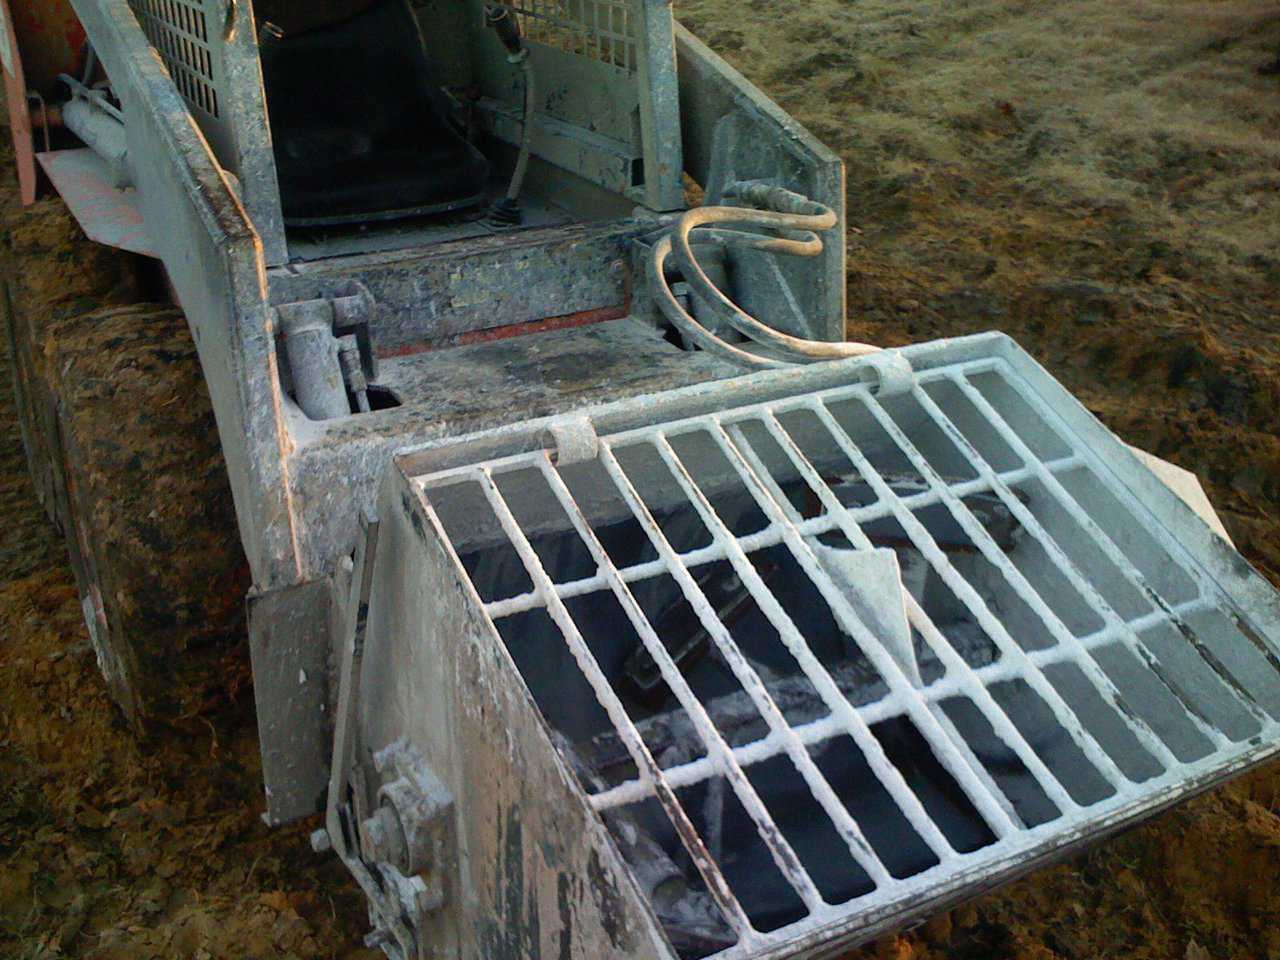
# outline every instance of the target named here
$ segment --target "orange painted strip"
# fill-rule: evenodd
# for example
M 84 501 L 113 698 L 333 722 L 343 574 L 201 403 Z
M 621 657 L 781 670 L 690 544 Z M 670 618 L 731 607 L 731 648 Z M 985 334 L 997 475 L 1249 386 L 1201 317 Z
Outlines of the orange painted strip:
M 629 302 L 614 306 L 594 309 L 557 317 L 548 318 L 469 332 L 452 338 L 406 344 L 377 351 L 378 358 L 389 358 L 410 355 L 431 350 L 489 342 L 521 336 L 589 325 L 624 318 L 629 312 Z

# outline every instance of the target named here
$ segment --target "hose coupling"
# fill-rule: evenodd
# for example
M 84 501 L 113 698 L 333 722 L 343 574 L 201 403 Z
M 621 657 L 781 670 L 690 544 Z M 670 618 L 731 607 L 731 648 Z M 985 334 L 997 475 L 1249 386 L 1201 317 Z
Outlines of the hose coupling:
M 756 208 L 807 216 L 820 215 L 827 212 L 827 208 L 816 201 L 768 181 L 757 180 L 753 181 L 733 181 L 724 188 L 724 197 L 734 198 Z

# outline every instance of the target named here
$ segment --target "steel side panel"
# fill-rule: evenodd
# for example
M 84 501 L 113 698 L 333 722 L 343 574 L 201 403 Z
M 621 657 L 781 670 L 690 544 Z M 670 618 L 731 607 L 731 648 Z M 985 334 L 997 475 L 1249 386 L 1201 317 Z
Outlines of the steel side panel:
M 580 960 L 625 956 L 631 960 L 675 960 L 604 828 L 555 752 L 542 719 L 494 627 L 482 617 L 474 591 L 454 574 L 456 560 L 442 543 L 418 495 L 398 471 L 388 469 L 379 502 L 380 529 L 362 673 L 359 757 L 406 736 L 454 795 L 459 863 L 455 877 L 446 877 L 446 912 L 455 917 L 458 957 L 497 960 L 544 956 Z
M 720 119 L 727 117 L 743 128 L 746 143 L 736 156 L 737 172 L 748 177 L 781 177 L 786 185 L 828 206 L 837 213 L 839 228 L 824 235 L 825 249 L 816 262 L 801 261 L 779 264 L 815 328 L 809 336 L 835 341 L 845 339 L 846 298 L 844 237 L 837 232 L 846 226 L 844 165 L 839 157 L 684 27 L 675 23 L 675 40 L 679 77 L 680 116 L 685 170 L 705 188 L 711 171 L 714 135 Z
M 187 0 L 187 4 L 154 4 L 142 19 L 149 21 L 147 29 L 164 31 L 168 38 L 158 37 L 160 49 L 186 78 L 186 102 L 219 163 L 238 178 L 243 201 L 263 242 L 267 263 L 276 264 L 287 261 L 284 228 L 258 55 L 256 26 L 250 0 L 227 3 L 222 0 Z M 206 87 L 216 102 L 211 111 L 204 97 L 195 94 L 195 86 Z M 132 6 L 147 12 L 147 7 L 138 0 L 131 0 Z
M 297 565 L 283 451 L 286 442 L 280 423 L 281 402 L 273 334 L 266 310 L 266 281 L 262 246 L 244 207 L 236 197 L 154 49 L 147 40 L 125 0 L 76 0 L 76 9 L 113 81 L 124 108 L 130 155 L 138 185 L 138 204 L 191 328 L 214 409 L 235 502 L 240 532 L 256 585 L 261 591 L 302 579 Z
M 91 150 L 81 149 L 37 153 L 39 163 L 85 233 L 93 241 L 142 255 L 155 256 L 141 212 L 138 208 L 136 191 L 118 189 L 109 182 L 106 163 Z
M 640 122 L 644 154 L 645 179 L 644 192 L 646 205 L 657 210 L 676 210 L 684 208 L 683 173 L 684 167 L 677 62 L 673 32 L 675 24 L 670 0 L 641 0 L 638 7 L 643 23 L 645 42 L 636 74 L 640 88 Z
M 228 122 L 233 132 L 235 171 L 240 181 L 244 202 L 263 245 L 266 265 L 277 265 L 287 262 L 288 254 L 283 216 L 258 48 L 256 23 L 251 0 L 241 0 L 229 9 L 235 18 L 229 38 L 223 40 L 223 69 L 227 87 L 225 102 Z
M 328 781 L 329 719 L 327 708 L 328 659 L 332 617 L 332 590 L 328 581 L 317 581 L 266 594 L 251 594 L 248 599 L 248 621 L 255 702 L 267 803 L 267 822 L 273 826 L 322 809 Z

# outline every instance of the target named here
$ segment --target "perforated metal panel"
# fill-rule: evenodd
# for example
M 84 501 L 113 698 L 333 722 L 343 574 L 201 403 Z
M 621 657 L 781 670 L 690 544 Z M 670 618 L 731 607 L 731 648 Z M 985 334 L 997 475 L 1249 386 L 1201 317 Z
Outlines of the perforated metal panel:
M 626 193 L 656 209 L 675 209 L 683 205 L 681 133 L 671 5 L 660 0 L 508 0 L 503 5 L 514 14 L 529 45 L 537 80 L 537 109 L 546 126 L 533 141 L 534 154 L 615 192 Z M 524 88 L 505 59 L 505 51 L 488 36 L 478 44 L 480 85 L 513 116 L 518 116 Z M 499 116 L 493 129 L 501 138 L 516 139 L 519 129 Z M 472 2 L 476 24 L 482 24 L 482 4 Z
M 1125 821 L 1275 752 L 1280 738 L 1280 683 L 1275 594 L 1132 463 L 1113 469 L 1124 448 L 1060 394 L 1045 396 L 1009 361 L 995 356 L 938 364 L 936 357 L 903 392 L 881 397 L 869 383 L 852 383 L 592 437 L 583 424 L 563 426 L 559 448 L 501 456 L 422 473 L 413 480 L 437 535 L 446 543 L 554 732 L 554 739 L 638 877 L 676 879 L 681 908 L 653 903 L 682 956 L 785 956 L 863 931 L 1011 871 L 1017 864 Z
M 162 59 L 187 103 L 209 120 L 217 120 L 221 117 L 220 94 L 222 75 L 221 57 L 210 41 L 210 23 L 214 14 L 207 7 L 222 8 L 225 18 L 225 5 L 221 3 L 206 3 L 201 0 L 128 0 L 146 34 Z
M 633 0 L 518 0 L 505 6 L 517 15 L 526 39 L 634 72 L 638 65 L 638 35 L 642 25 Z
M 287 258 L 274 164 L 272 156 L 250 0 L 120 0 L 121 12 L 115 19 L 127 19 L 126 4 L 138 26 L 121 24 L 122 31 L 139 30 L 155 50 L 205 138 L 219 165 L 239 179 L 242 199 L 263 242 L 267 265 L 278 263 Z M 95 5 L 107 5 L 113 0 L 92 0 Z M 116 90 L 125 101 L 131 91 Z

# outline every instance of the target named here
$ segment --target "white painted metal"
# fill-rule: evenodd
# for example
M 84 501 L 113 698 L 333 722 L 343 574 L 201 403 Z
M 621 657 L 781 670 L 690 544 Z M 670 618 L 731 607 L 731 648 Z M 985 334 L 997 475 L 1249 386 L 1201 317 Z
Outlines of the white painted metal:
M 820 943 L 824 928 L 848 930 L 853 918 L 879 916 L 1011 864 L 1160 801 L 1176 787 L 1234 769 L 1280 735 L 1280 703 L 1260 703 L 1251 680 L 1223 659 L 1191 623 L 1219 610 L 1280 678 L 1280 663 L 1269 642 L 1245 629 L 1236 601 L 1173 531 L 1157 520 L 1081 434 L 1004 358 L 987 357 L 931 366 L 902 396 L 877 398 L 873 384 L 857 383 L 602 435 L 586 462 L 612 483 L 617 512 L 636 522 L 657 558 L 619 568 L 596 535 L 590 512 L 575 497 L 563 472 L 583 464 L 557 464 L 553 451 L 534 450 L 414 477 L 440 535 L 449 536 L 438 512 L 464 486 L 479 485 L 499 527 L 529 573 L 532 591 L 488 600 L 482 608 L 492 622 L 545 608 L 637 766 L 638 778 L 597 789 L 590 801 L 602 813 L 656 796 L 676 827 L 712 896 L 740 940 L 721 957 L 780 956 L 788 945 Z M 876 550 L 867 525 L 891 519 L 990 641 L 997 656 L 983 665 L 971 665 L 912 593 L 904 591 L 907 620 L 944 672 L 923 681 L 900 637 L 879 637 L 842 576 L 836 576 L 819 536 L 842 533 L 855 552 Z M 705 757 L 661 768 L 591 650 L 590 625 L 577 624 L 565 602 L 606 590 L 613 593 L 705 747 Z M 722 777 L 736 794 L 780 870 L 808 911 L 803 919 L 777 930 L 757 931 L 675 795 L 679 789 Z M 634 586 L 656 577 L 671 577 L 769 730 L 745 746 L 727 744 L 635 597 Z M 745 774 L 748 767 L 785 755 L 848 849 L 849 862 L 871 877 L 875 890 L 844 904 L 827 904 Z M 907 878 L 894 878 L 812 759 L 808 748 L 841 735 L 850 737 L 902 814 L 937 858 L 937 865 Z M 830 712 L 827 716 L 793 727 L 698 583 L 696 569 L 726 560 Z M 880 698 L 854 706 L 753 564 L 751 553 L 785 546 L 885 686 Z M 996 839 L 975 852 L 957 852 L 869 729 L 894 716 L 909 718 Z M 497 482 L 519 472 L 522 484 L 543 481 L 598 569 L 594 575 L 555 582 Z M 1076 800 L 1062 770 L 1052 769 L 992 693 L 993 686 L 1018 680 L 1034 692 L 1111 792 L 1099 801 Z M 1028 826 L 942 706 L 957 696 L 970 701 L 1059 812 L 1046 822 Z M 638 450 L 665 466 L 668 481 L 711 534 L 709 544 L 682 553 L 670 543 L 625 455 Z M 1107 669 L 1103 655 L 1122 650 L 1185 712 L 1185 719 L 1211 749 L 1191 757 L 1144 715 L 1141 689 Z M 1050 671 L 1067 665 L 1076 670 L 1159 772 L 1138 778 L 1099 739 L 1096 720 L 1065 696 Z M 997 540 L 965 501 L 979 493 L 998 499 L 1043 568 L 1038 573 Z M 746 493 L 768 522 L 753 532 L 735 536 L 704 485 L 727 481 Z M 970 542 L 965 556 L 984 560 L 992 582 L 975 583 L 971 566 L 960 568 L 919 514 L 944 509 Z M 918 491 L 902 496 L 874 463 L 875 443 L 850 431 L 848 410 L 878 434 L 879 450 L 906 460 L 921 482 Z M 815 461 L 814 443 L 822 456 L 843 456 L 876 497 L 872 504 L 845 504 Z M 1189 681 L 1151 645 L 1152 632 L 1168 628 L 1181 638 L 1217 686 Z M 1081 550 L 1103 556 L 1141 603 L 1122 613 Z M 692 438 L 711 446 L 732 470 L 717 475 L 676 446 Z M 1102 626 L 1087 632 L 1067 623 L 1051 582 Z M 822 507 L 817 516 L 802 516 L 782 487 L 799 483 Z M 1143 572 L 1140 564 L 1162 564 L 1193 589 L 1169 589 Z M 1126 540 L 1134 530 L 1157 545 L 1162 557 L 1135 558 Z M 993 583 L 1033 615 L 1019 620 L 989 598 Z M 1080 495 L 1080 476 L 1106 489 L 1120 509 Z M 937 464 L 943 446 L 972 476 L 947 477 Z M 1212 719 L 1224 703 L 1245 720 L 1232 733 Z M 972 408 L 968 419 L 935 397 L 936 390 L 950 390 Z M 821 427 L 801 443 L 788 423 L 798 415 Z M 991 462 L 990 437 L 1002 444 L 1016 464 Z M 777 445 L 771 460 L 747 430 Z M 1047 504 L 1066 520 L 1052 522 L 1034 506 Z

